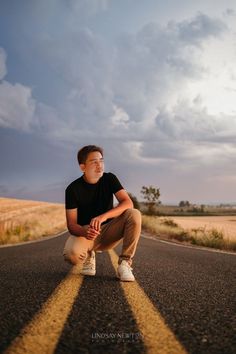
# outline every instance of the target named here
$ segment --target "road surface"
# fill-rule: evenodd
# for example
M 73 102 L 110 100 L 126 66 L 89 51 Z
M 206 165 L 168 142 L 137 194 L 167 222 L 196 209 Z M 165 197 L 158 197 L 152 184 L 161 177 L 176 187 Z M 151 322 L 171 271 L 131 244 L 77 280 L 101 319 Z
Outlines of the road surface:
M 77 274 L 77 268 L 63 262 L 62 251 L 67 235 L 65 234 L 58 237 L 34 243 L 0 249 L 0 352 L 9 353 L 126 353 L 236 353 L 236 255 L 182 246 L 142 237 L 133 263 L 134 273 L 137 281 L 133 283 L 121 283 L 116 277 L 116 264 L 120 246 L 111 252 L 97 253 L 97 273 L 95 277 L 84 277 Z

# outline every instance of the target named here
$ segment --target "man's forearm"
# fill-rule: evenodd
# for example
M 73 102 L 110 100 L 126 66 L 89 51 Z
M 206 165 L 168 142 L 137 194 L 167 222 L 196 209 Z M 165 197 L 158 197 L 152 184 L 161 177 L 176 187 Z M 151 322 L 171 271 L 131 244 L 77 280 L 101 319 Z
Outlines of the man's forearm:
M 87 231 L 85 227 L 78 224 L 70 224 L 72 225 L 67 225 L 68 227 L 68 229 L 70 233 L 71 234 L 78 237 L 79 236 L 81 236 L 86 237 L 87 233 Z
M 126 200 L 121 202 L 117 205 L 117 206 L 103 214 L 106 218 L 107 219 L 118 217 L 120 215 L 126 210 L 130 208 L 133 208 L 133 204 L 132 201 Z

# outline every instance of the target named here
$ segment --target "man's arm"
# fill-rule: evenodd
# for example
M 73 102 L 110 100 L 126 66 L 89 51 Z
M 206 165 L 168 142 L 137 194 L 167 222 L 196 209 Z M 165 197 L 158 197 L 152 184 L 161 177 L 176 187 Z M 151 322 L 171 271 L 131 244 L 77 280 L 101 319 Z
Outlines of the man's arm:
M 101 224 L 107 220 L 108 219 L 116 217 L 120 215 L 126 210 L 130 208 L 133 208 L 133 203 L 125 189 L 122 189 L 115 193 L 115 196 L 118 201 L 118 205 L 112 209 L 96 217 L 91 220 L 90 225 L 95 230 L 99 231 L 101 227 Z
M 82 226 L 77 223 L 77 208 L 74 209 L 66 209 L 66 213 L 67 227 L 70 233 L 75 236 L 81 236 L 85 237 L 89 239 L 94 239 L 99 233 L 99 232 L 90 227 L 88 226 L 90 225 Z

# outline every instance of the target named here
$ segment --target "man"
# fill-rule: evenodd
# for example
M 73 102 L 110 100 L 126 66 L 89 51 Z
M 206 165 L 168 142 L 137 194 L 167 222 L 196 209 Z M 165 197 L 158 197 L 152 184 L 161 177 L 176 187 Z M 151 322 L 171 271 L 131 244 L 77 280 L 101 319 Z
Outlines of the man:
M 111 173 L 104 173 L 104 167 L 103 152 L 102 148 L 92 145 L 88 145 L 79 150 L 77 157 L 80 168 L 83 173 L 81 177 L 72 182 L 66 189 L 66 216 L 68 229 L 71 234 L 66 242 L 63 254 L 65 260 L 75 265 L 80 263 L 82 268 L 80 273 L 84 275 L 95 275 L 96 269 L 95 251 L 107 250 L 115 247 L 119 242 L 123 240 L 123 244 L 122 251 L 119 257 L 117 273 L 121 281 L 135 281 L 131 266 L 141 231 L 141 217 L 140 213 L 137 209 L 133 209 L 133 204 L 129 196 L 115 175 Z M 117 206 L 113 208 L 113 196 L 114 194 L 118 202 Z

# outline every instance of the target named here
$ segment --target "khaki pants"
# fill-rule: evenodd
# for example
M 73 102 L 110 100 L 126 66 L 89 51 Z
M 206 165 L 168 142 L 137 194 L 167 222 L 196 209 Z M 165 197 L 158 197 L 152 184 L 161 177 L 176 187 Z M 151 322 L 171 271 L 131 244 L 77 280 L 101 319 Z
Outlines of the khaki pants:
M 103 225 L 102 226 L 101 232 L 95 240 L 89 240 L 84 237 L 69 236 L 65 244 L 63 255 L 65 260 L 73 264 L 84 263 L 87 257 L 87 253 L 92 250 L 96 251 L 99 250 L 107 250 L 115 247 L 123 240 L 122 252 L 119 257 L 119 264 L 123 260 L 127 260 L 131 266 L 132 262 L 132 259 L 135 253 L 141 230 L 141 213 L 136 209 L 128 209 L 119 216 L 113 219 L 109 222 Z

